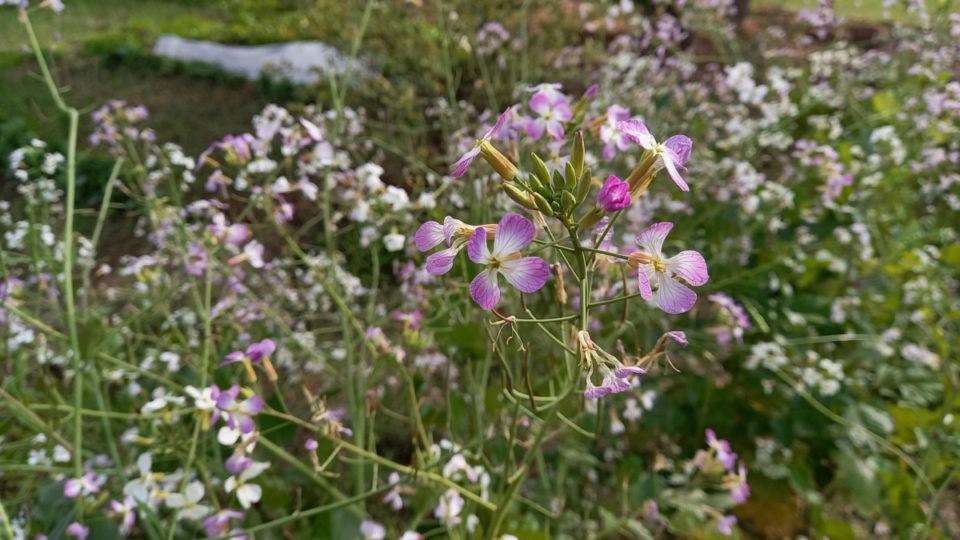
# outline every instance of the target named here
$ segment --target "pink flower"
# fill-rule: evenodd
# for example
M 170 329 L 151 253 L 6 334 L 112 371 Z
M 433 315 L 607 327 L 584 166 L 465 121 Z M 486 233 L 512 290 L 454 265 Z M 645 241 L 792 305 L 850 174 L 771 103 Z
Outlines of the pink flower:
M 672 136 L 662 143 L 658 142 L 641 121 L 633 119 L 620 121 L 616 125 L 616 129 L 622 132 L 628 137 L 645 149 L 654 152 L 658 158 L 655 164 L 658 168 L 665 168 L 672 179 L 681 190 L 689 192 L 689 187 L 680 174 L 678 170 L 686 170 L 684 165 L 689 159 L 693 142 L 686 135 L 676 135 Z
M 718 521 L 717 526 L 717 530 L 724 535 L 729 536 L 732 534 L 732 526 L 736 524 L 737 518 L 731 515 L 723 517 Z
M 447 248 L 434 253 L 427 257 L 426 264 L 426 269 L 430 274 L 441 275 L 449 271 L 452 267 L 454 258 L 467 244 L 474 233 L 478 228 L 486 230 L 488 237 L 492 237 L 496 229 L 495 225 L 481 226 L 475 226 L 467 224 L 455 218 L 448 216 L 444 219 L 443 225 L 435 221 L 428 221 L 421 225 L 414 237 L 416 247 L 419 251 L 424 252 L 446 242 Z
M 185 262 L 185 272 L 190 275 L 197 276 L 201 276 L 207 267 L 207 254 L 203 247 L 198 242 L 190 242 L 188 245 L 188 250 Z
M 613 175 L 610 175 L 598 193 L 597 200 L 601 208 L 606 212 L 615 212 L 631 206 L 632 201 L 630 194 L 630 187 L 628 183 Z
M 229 520 L 234 519 L 242 519 L 244 515 L 242 512 L 228 509 L 225 509 L 205 519 L 203 523 L 208 537 L 217 537 L 226 535 L 230 531 L 229 524 Z
M 500 116 L 495 125 L 488 130 L 482 137 L 475 142 L 474 146 L 460 157 L 454 164 L 454 170 L 450 175 L 454 177 L 459 177 L 463 176 L 470 165 L 476 158 L 480 154 L 482 143 L 489 142 L 492 138 L 501 128 L 514 107 L 508 107 Z
M 717 438 L 714 431 L 708 428 L 706 431 L 706 440 L 709 448 L 716 453 L 716 458 L 728 471 L 732 472 L 737 459 L 737 454 L 732 452 L 728 441 Z
M 629 109 L 618 105 L 612 105 L 606 110 L 607 121 L 604 125 L 600 127 L 599 134 L 600 138 L 605 144 L 602 153 L 604 159 L 609 160 L 616 156 L 617 151 L 624 152 L 629 148 L 630 140 L 628 136 L 618 129 L 617 124 L 622 121 L 630 118 L 630 114 Z
M 698 286 L 705 284 L 709 278 L 707 266 L 701 254 L 692 250 L 683 251 L 667 260 L 663 258 L 662 250 L 663 242 L 674 225 L 669 222 L 662 222 L 653 225 L 641 232 L 636 238 L 637 245 L 645 250 L 649 262 L 640 265 L 638 276 L 640 295 L 646 300 L 652 300 L 651 282 L 655 280 L 658 285 L 658 304 L 663 311 L 672 314 L 684 313 L 692 308 L 697 299 L 697 294 L 676 278 L 681 278 L 691 285 Z
M 111 500 L 110 505 L 113 512 L 120 517 L 121 524 L 120 531 L 124 535 L 129 534 L 136 519 L 136 505 L 133 499 L 129 496 L 124 498 L 123 502 L 115 500 Z
M 468 254 L 471 260 L 486 267 L 472 281 L 470 288 L 472 298 L 485 310 L 493 309 L 501 298 L 497 275 L 502 274 L 511 285 L 523 292 L 530 293 L 537 291 L 544 285 L 549 275 L 549 265 L 540 257 L 523 257 L 519 252 L 533 240 L 537 228 L 526 218 L 517 214 L 507 214 L 499 223 L 495 236 L 493 250 L 488 249 L 486 232 L 481 229 L 475 231 L 468 244 Z
M 730 473 L 724 477 L 723 487 L 729 490 L 731 496 L 737 504 L 743 504 L 749 496 L 750 492 L 746 479 L 747 470 L 744 463 L 740 461 L 737 474 L 733 474 L 731 466 Z
M 422 315 L 419 311 L 415 311 L 407 313 L 396 311 L 393 315 L 394 320 L 403 321 L 412 328 L 416 330 L 420 329 L 419 319 L 422 319 Z
M 89 527 L 82 526 L 79 522 L 73 522 L 67 527 L 66 531 L 67 535 L 82 540 L 86 539 L 89 535 L 90 530 Z
M 527 123 L 526 128 L 527 135 L 535 139 L 539 139 L 545 131 L 556 139 L 562 139 L 564 135 L 564 128 L 563 124 L 571 119 L 573 115 L 566 103 L 566 96 L 559 93 L 554 97 L 545 93 L 538 93 L 531 98 L 530 107 L 538 116 Z
M 211 420 L 211 426 L 222 412 L 230 429 L 238 429 L 244 434 L 253 432 L 255 425 L 251 416 L 259 413 L 263 406 L 263 400 L 258 396 L 254 395 L 241 402 L 237 401 L 240 389 L 239 385 L 235 385 L 227 390 L 220 391 L 216 399 L 216 410 Z
M 100 492 L 100 488 L 96 481 L 96 474 L 91 472 L 79 478 L 70 479 L 65 482 L 64 487 L 64 495 L 69 498 L 74 498 L 80 495 L 87 495 Z

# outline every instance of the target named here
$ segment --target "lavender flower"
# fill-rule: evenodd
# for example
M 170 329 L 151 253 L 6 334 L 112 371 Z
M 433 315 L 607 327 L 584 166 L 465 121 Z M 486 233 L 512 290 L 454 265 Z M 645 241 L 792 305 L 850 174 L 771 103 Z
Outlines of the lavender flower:
M 615 212 L 621 210 L 630 206 L 632 202 L 629 184 L 614 175 L 610 175 L 598 193 L 597 200 L 601 208 L 606 212 Z
M 707 266 L 703 257 L 699 252 L 691 250 L 683 251 L 676 255 L 667 259 L 663 259 L 662 248 L 665 238 L 674 225 L 669 222 L 662 222 L 653 225 L 641 232 L 636 238 L 637 245 L 646 250 L 646 253 L 635 252 L 631 257 L 631 262 L 639 265 L 638 280 L 641 297 L 648 301 L 652 299 L 651 281 L 658 283 L 658 305 L 666 312 L 672 314 L 684 313 L 693 307 L 697 299 L 696 293 L 676 279 L 681 278 L 691 285 L 698 286 L 705 284 L 709 278 Z
M 689 159 L 693 142 L 686 135 L 676 135 L 672 136 L 662 143 L 658 142 L 641 121 L 633 119 L 617 122 L 616 128 L 642 147 L 647 150 L 653 152 L 657 159 L 653 167 L 666 169 L 671 178 L 682 191 L 689 191 L 689 187 L 680 174 L 678 170 L 686 170 L 684 165 Z
M 500 300 L 500 291 L 497 276 L 501 273 L 510 284 L 522 292 L 531 293 L 541 289 L 549 276 L 549 265 L 540 257 L 523 257 L 519 252 L 533 240 L 537 228 L 526 218 L 517 214 L 507 214 L 499 223 L 495 237 L 493 251 L 488 250 L 486 233 L 481 229 L 475 231 L 469 242 L 468 253 L 471 260 L 486 267 L 472 281 L 470 288 L 472 298 L 485 310 L 493 309 Z

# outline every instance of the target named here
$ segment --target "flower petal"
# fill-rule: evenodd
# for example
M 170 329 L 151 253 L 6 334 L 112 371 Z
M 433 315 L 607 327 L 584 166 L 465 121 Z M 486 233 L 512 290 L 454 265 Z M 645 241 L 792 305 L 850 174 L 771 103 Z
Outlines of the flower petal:
M 673 225 L 671 222 L 661 222 L 650 226 L 637 235 L 636 240 L 637 245 L 647 250 L 654 257 L 660 257 L 662 253 L 662 246 L 666 237 L 672 229 Z
M 500 268 L 500 272 L 512 286 L 525 293 L 531 293 L 536 291 L 543 287 L 549 276 L 549 266 L 546 261 L 538 257 L 523 257 L 523 258 L 503 262 Z
M 521 215 L 517 214 L 508 214 L 502 218 L 499 224 L 494 241 L 493 256 L 503 258 L 526 247 L 532 240 L 536 233 L 536 227 L 527 219 Z
M 462 155 L 460 159 L 453 164 L 454 170 L 450 175 L 454 177 L 460 177 L 464 175 L 467 169 L 475 158 L 479 155 L 481 149 L 479 145 L 472 148 Z
M 642 121 L 634 119 L 628 119 L 617 122 L 616 128 L 642 147 L 646 149 L 653 149 L 657 142 Z
M 674 160 L 677 156 L 671 156 L 672 152 L 665 154 L 661 154 L 660 158 L 668 174 L 678 187 L 683 191 L 689 191 L 689 187 L 678 171 Z
M 489 141 L 502 127 L 512 111 L 516 106 L 510 106 L 500 115 L 495 125 L 489 130 L 484 134 L 483 139 Z
M 449 272 L 452 267 L 454 259 L 461 248 L 456 247 L 452 247 L 434 253 L 427 257 L 425 266 L 428 273 L 435 275 L 441 275 Z
M 688 137 L 684 135 L 674 135 L 667 139 L 662 145 L 673 152 L 675 156 L 675 162 L 678 167 L 683 167 L 690 157 L 692 148 L 692 140 Z
M 697 296 L 695 292 L 686 286 L 663 273 L 658 273 L 658 304 L 666 313 L 675 314 L 683 313 L 691 309 L 696 302 Z
M 443 233 L 448 246 L 450 246 L 454 233 L 459 229 L 467 225 L 463 221 L 449 216 L 445 216 L 443 224 Z
M 692 250 L 685 250 L 670 258 L 664 261 L 667 270 L 687 281 L 690 285 L 697 286 L 705 284 L 709 278 L 707 265 L 703 257 L 699 252 Z
M 540 115 L 542 115 L 550 110 L 552 106 L 550 96 L 544 93 L 537 93 L 530 99 L 530 109 Z
M 472 281 L 470 287 L 471 296 L 483 309 L 488 310 L 494 308 L 500 300 L 500 292 L 497 281 L 497 272 L 489 270 L 483 270 Z
M 444 231 L 444 227 L 439 223 L 435 221 L 427 221 L 420 226 L 414 236 L 415 244 L 418 250 L 422 252 L 427 251 L 438 245 L 445 240 Z
M 638 270 L 638 285 L 640 294 L 643 299 L 649 301 L 653 298 L 651 284 L 646 270 L 642 265 Z
M 545 126 L 545 121 L 541 118 L 537 118 L 528 121 L 525 127 L 525 131 L 529 137 L 535 139 L 539 139 L 543 134 Z
M 473 262 L 480 264 L 486 264 L 491 256 L 490 252 L 487 246 L 486 230 L 482 227 L 478 227 L 474 231 L 470 239 L 467 247 L 468 251 L 468 255 Z

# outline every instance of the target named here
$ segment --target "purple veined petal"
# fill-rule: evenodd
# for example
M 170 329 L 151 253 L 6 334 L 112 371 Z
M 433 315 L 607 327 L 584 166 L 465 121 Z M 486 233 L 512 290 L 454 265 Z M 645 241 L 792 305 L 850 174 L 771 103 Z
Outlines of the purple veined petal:
M 602 386 L 609 389 L 609 393 L 618 393 L 630 390 L 631 386 L 630 383 L 620 378 L 612 377 L 605 377 Z
M 444 236 L 447 244 L 449 247 L 451 244 L 453 235 L 455 234 L 458 229 L 466 226 L 465 222 L 450 216 L 446 216 L 443 223 L 442 230 Z
M 644 248 L 655 258 L 662 257 L 662 247 L 666 237 L 672 229 L 673 225 L 671 222 L 661 222 L 652 225 L 639 233 L 636 238 L 636 244 L 642 248 Z
M 558 120 L 550 120 L 546 125 L 547 132 L 556 139 L 562 139 L 564 135 L 564 130 L 562 122 Z
M 528 136 L 534 139 L 538 139 L 542 137 L 545 127 L 545 122 L 541 117 L 536 119 L 532 119 L 527 122 L 525 126 L 525 131 Z
M 452 247 L 434 253 L 427 257 L 425 266 L 428 273 L 435 275 L 441 275 L 450 271 L 452 267 L 455 257 L 461 248 Z
M 501 263 L 500 272 L 507 280 L 509 283 L 522 292 L 527 293 L 531 293 L 536 291 L 543 287 L 550 275 L 549 266 L 546 261 L 538 257 L 524 257 L 520 259 L 505 261 Z
M 478 227 L 474 231 L 467 246 L 468 254 L 469 258 L 474 262 L 480 264 L 486 264 L 489 260 L 491 256 L 490 252 L 487 246 L 486 230 L 482 227 Z
M 673 153 L 668 151 L 668 152 L 660 155 L 660 159 L 671 178 L 680 189 L 685 192 L 689 191 L 689 186 L 682 177 L 677 169 L 676 163 L 674 162 L 675 156 L 669 155 Z
M 483 139 L 489 141 L 500 130 L 515 107 L 516 106 L 510 106 L 500 115 L 497 121 L 493 127 L 484 134 Z
M 690 158 L 692 147 L 692 140 L 688 137 L 684 135 L 674 135 L 663 142 L 663 146 L 673 152 L 675 159 L 675 163 L 678 167 L 682 168 Z
M 262 410 L 264 403 L 262 399 L 258 396 L 254 395 L 242 402 L 239 407 L 240 411 L 246 414 L 253 415 L 258 413 Z
M 645 123 L 633 118 L 617 122 L 616 128 L 642 147 L 646 149 L 651 150 L 656 146 L 656 141 L 644 124 Z
M 685 250 L 670 258 L 665 260 L 664 263 L 667 270 L 687 281 L 690 285 L 697 286 L 703 285 L 708 281 L 709 277 L 707 265 L 703 257 L 699 252 L 692 250 Z
M 541 116 L 550 111 L 553 106 L 550 96 L 544 93 L 537 93 L 530 99 L 530 108 L 535 112 Z
M 696 302 L 697 296 L 693 290 L 670 277 L 665 273 L 657 273 L 658 281 L 658 304 L 666 313 L 675 314 L 683 313 L 690 310 Z
M 619 378 L 626 378 L 632 375 L 641 375 L 646 373 L 645 369 L 635 366 L 624 366 L 619 368 L 614 371 L 615 376 Z
M 236 420 L 236 424 L 238 429 L 244 434 L 252 432 L 255 428 L 255 424 L 253 420 L 250 416 L 239 414 L 235 414 L 230 417 Z M 231 426 L 232 428 L 235 426 Z
M 417 249 L 422 252 L 427 251 L 445 241 L 444 231 L 444 227 L 439 223 L 435 221 L 427 221 L 420 226 L 414 236 L 415 244 Z
M 650 280 L 646 270 L 644 266 L 640 266 L 638 269 L 638 287 L 641 298 L 648 301 L 652 299 L 653 295 Z
M 493 257 L 503 258 L 526 247 L 532 240 L 536 233 L 536 227 L 526 218 L 518 214 L 508 214 L 500 220 L 494 240 Z
M 684 331 L 671 331 L 665 333 L 664 336 L 669 338 L 682 347 L 686 347 L 689 343 Z
M 571 120 L 573 116 L 571 109 L 563 102 L 555 104 L 554 111 L 554 117 L 561 122 L 567 122 Z
M 470 287 L 471 296 L 485 311 L 494 308 L 500 300 L 500 292 L 497 281 L 497 272 L 490 270 L 483 270 L 472 281 Z
M 602 397 L 610 393 L 610 388 L 603 385 L 599 386 L 595 386 L 590 379 L 588 374 L 587 383 L 587 387 L 584 393 L 584 397 L 588 399 L 597 399 Z
M 473 161 L 479 154 L 481 150 L 480 146 L 477 145 L 463 154 L 459 160 L 453 164 L 454 170 L 450 175 L 454 177 L 460 177 L 464 175 L 467 169 Z

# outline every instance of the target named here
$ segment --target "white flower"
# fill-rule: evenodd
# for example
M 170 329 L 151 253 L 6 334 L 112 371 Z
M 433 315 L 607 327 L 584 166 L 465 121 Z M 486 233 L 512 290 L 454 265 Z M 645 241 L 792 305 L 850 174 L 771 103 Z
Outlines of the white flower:
M 139 476 L 126 483 L 123 489 L 123 493 L 135 500 L 149 504 L 154 503 L 153 499 L 153 495 L 156 491 L 156 481 L 164 476 L 161 473 L 152 473 L 152 456 L 149 452 L 140 455 L 137 461 L 137 468 L 139 472 Z
M 360 531 L 365 540 L 383 540 L 387 534 L 384 526 L 371 520 L 366 520 L 361 523 Z
M 404 246 L 405 242 L 405 236 L 401 234 L 397 233 L 391 233 L 383 236 L 383 241 L 386 247 L 387 251 L 392 252 L 396 252 L 402 250 Z
M 182 518 L 196 520 L 203 518 L 211 512 L 211 508 L 205 505 L 197 504 L 202 498 L 204 494 L 204 489 L 203 484 L 199 481 L 193 481 L 187 485 L 184 494 L 177 493 L 173 493 L 167 496 L 166 505 L 170 508 L 181 508 L 179 515 Z
M 213 410 L 216 406 L 216 401 L 213 399 L 212 394 L 213 388 L 209 387 L 202 389 L 198 389 L 192 386 L 186 386 L 185 389 L 186 394 L 193 398 L 195 403 L 194 405 L 197 410 Z
M 440 499 L 438 505 L 435 509 L 434 516 L 442 521 L 449 527 L 458 525 L 461 521 L 460 514 L 464 505 L 464 500 L 456 490 L 452 489 L 448 489 Z
M 387 186 L 385 191 L 380 198 L 381 202 L 391 207 L 391 211 L 398 212 L 408 207 L 410 202 L 408 194 L 403 189 L 393 186 Z
M 224 484 L 227 494 L 236 491 L 237 498 L 243 508 L 247 509 L 253 504 L 259 501 L 262 495 L 262 490 L 260 486 L 255 484 L 248 484 L 247 482 L 269 468 L 269 463 L 263 462 L 254 462 L 238 476 L 230 476 Z
M 53 461 L 55 462 L 62 463 L 69 462 L 71 458 L 70 452 L 63 446 L 59 444 L 55 446 L 53 454 Z

